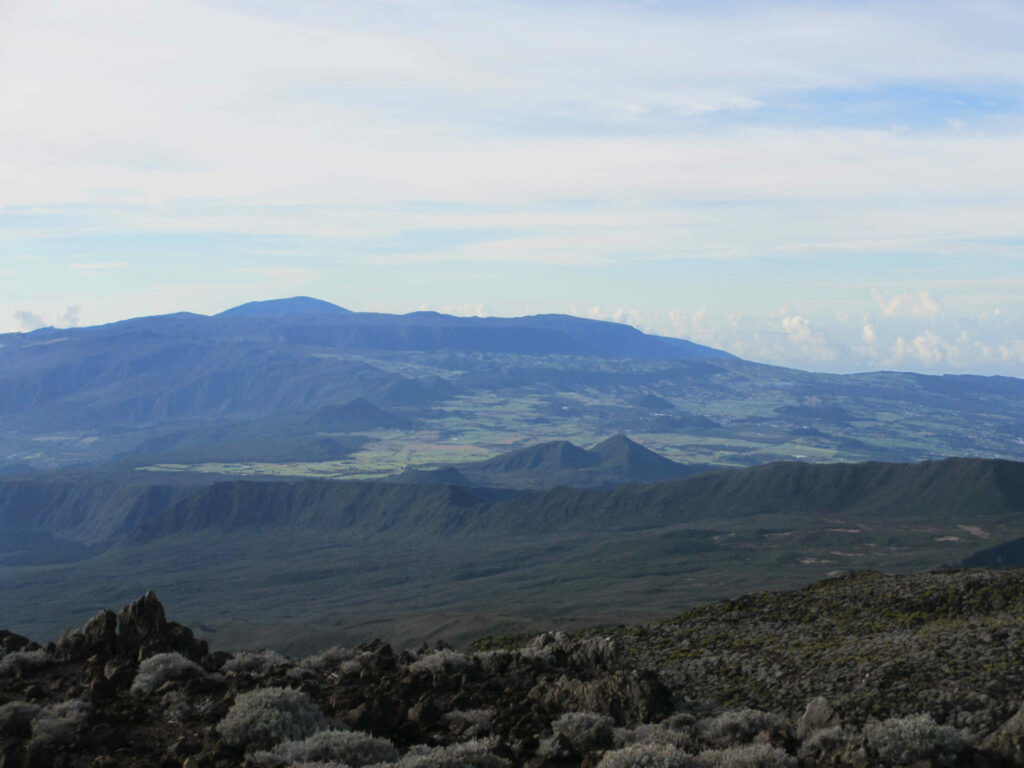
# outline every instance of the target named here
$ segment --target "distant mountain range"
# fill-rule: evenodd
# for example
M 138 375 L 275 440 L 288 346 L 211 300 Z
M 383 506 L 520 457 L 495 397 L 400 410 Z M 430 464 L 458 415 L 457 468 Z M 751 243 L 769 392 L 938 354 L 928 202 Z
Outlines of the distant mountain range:
M 33 636 L 50 638 L 115 595 L 151 586 L 218 643 L 294 648 L 353 641 L 375 634 L 408 643 L 437 638 L 459 639 L 489 631 L 645 620 L 701 602 L 759 589 L 798 586 L 837 570 L 869 568 L 905 573 L 959 563 L 983 548 L 1024 537 L 1024 464 L 997 460 L 953 459 L 915 464 L 813 464 L 790 462 L 706 473 L 665 482 L 600 489 L 559 488 L 506 494 L 458 485 L 309 481 L 236 481 L 196 484 L 101 479 L 97 473 L 0 481 L 0 624 Z M 518 456 L 515 473 L 557 457 L 555 466 L 591 462 L 595 452 L 564 445 Z M 614 438 L 612 456 L 633 450 L 620 438 Z
M 542 448 L 529 487 L 561 483 L 589 485 L 666 477 L 675 470 L 663 461 L 689 466 L 746 466 L 786 459 L 813 461 L 913 461 L 955 455 L 1024 458 L 1024 381 L 1004 377 L 934 376 L 885 372 L 840 376 L 809 373 L 753 363 L 689 341 L 645 334 L 627 325 L 559 315 L 506 318 L 451 317 L 428 311 L 399 315 L 354 312 L 310 297 L 248 303 L 211 317 L 185 313 L 134 319 L 102 326 L 0 335 L 0 475 L 97 464 L 129 473 L 140 467 L 208 476 L 384 477 L 410 466 L 414 471 L 454 465 L 473 484 L 490 484 L 504 476 L 503 458 L 488 466 L 479 463 L 542 442 L 593 445 L 612 433 L 630 434 L 664 458 L 658 467 L 652 457 L 583 455 L 565 445 Z

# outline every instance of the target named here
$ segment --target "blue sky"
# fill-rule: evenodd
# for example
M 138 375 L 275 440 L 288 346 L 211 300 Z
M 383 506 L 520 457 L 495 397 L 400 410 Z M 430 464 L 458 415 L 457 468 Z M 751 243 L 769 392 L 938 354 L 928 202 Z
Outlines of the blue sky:
M 566 312 L 629 322 L 648 331 L 691 338 L 757 360 L 827 371 L 891 369 L 1024 375 L 1024 5 L 1018 2 L 472 2 L 465 0 L 182 2 L 8 0 L 0 5 L 0 331 L 107 322 L 129 316 L 184 310 L 211 313 L 248 300 L 307 293 L 358 310 L 404 312 L 427 308 L 467 315 Z

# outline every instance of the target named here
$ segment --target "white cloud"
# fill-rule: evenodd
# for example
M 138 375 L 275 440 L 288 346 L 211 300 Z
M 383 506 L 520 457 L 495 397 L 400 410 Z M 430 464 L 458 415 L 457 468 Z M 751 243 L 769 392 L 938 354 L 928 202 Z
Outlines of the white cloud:
M 13 329 L 17 331 L 26 332 L 49 326 L 61 328 L 76 327 L 80 324 L 81 307 L 74 305 L 70 305 L 52 314 L 22 310 L 16 310 L 13 314 Z
M 822 361 L 835 360 L 838 356 L 837 351 L 830 347 L 824 336 L 814 330 L 808 320 L 803 315 L 790 315 L 782 318 L 781 325 L 792 343 L 798 346 L 813 360 Z
M 445 314 L 462 317 L 488 317 L 490 315 L 484 303 L 468 304 L 448 305 L 438 308 L 432 307 L 428 305 L 421 305 L 419 309 L 422 311 L 436 311 Z
M 13 314 L 15 328 L 20 331 L 29 331 L 44 327 L 48 324 L 42 317 L 32 312 L 25 310 L 16 310 Z
M 69 327 L 77 327 L 80 323 L 81 306 L 73 305 L 67 307 L 62 311 L 58 315 L 55 322 L 55 326 L 64 328 Z
M 4 6 L 0 37 L 0 212 L 6 213 L 0 246 L 27 264 L 64 237 L 231 234 L 270 239 L 282 248 L 250 248 L 278 264 L 240 272 L 210 264 L 208 293 L 196 306 L 255 290 L 264 295 L 324 284 L 323 265 L 409 265 L 420 274 L 451 275 L 451 261 L 579 268 L 581 290 L 535 296 L 523 283 L 401 300 L 472 311 L 478 301 L 537 301 L 545 311 L 571 297 L 607 318 L 641 323 L 755 357 L 790 364 L 838 364 L 855 348 L 865 366 L 891 361 L 897 338 L 905 364 L 966 366 L 971 359 L 1012 359 L 1012 322 L 995 329 L 991 288 L 979 289 L 969 312 L 994 323 L 990 334 L 959 343 L 957 289 L 910 277 L 891 280 L 860 271 L 864 285 L 883 286 L 870 313 L 823 311 L 803 285 L 766 284 L 762 293 L 799 307 L 780 317 L 731 297 L 715 298 L 714 310 L 652 308 L 648 295 L 584 289 L 608 281 L 601 269 L 639 261 L 653 283 L 677 279 L 649 264 L 716 260 L 729 279 L 753 258 L 843 261 L 886 254 L 893 273 L 920 254 L 970 259 L 980 246 L 1011 258 L 1024 253 L 1024 127 L 1019 109 L 998 97 L 1024 85 L 1024 6 L 1014 0 L 868 3 L 468 3 L 457 0 L 398 0 L 386 3 L 253 3 L 14 0 Z M 124 256 L 122 248 L 80 250 L 72 269 L 91 285 L 121 281 L 162 310 L 184 295 L 137 287 L 150 257 L 141 244 L 138 255 Z M 941 111 L 914 110 L 910 127 L 854 119 L 843 110 L 845 95 L 900 102 L 899 89 L 943 96 Z M 41 269 L 14 276 L 12 293 L 42 321 L 73 301 L 110 311 L 110 296 L 22 289 Z M 445 247 L 424 247 L 413 233 L 476 233 Z M 331 257 L 305 256 L 310 239 L 331 237 Z M 1001 301 L 1013 316 L 1021 287 L 1005 279 Z M 962 115 L 944 98 L 959 90 L 977 97 Z M 999 115 L 984 115 L 989 90 Z
M 879 307 L 886 316 L 895 317 L 907 316 L 920 317 L 934 317 L 942 314 L 942 308 L 926 289 L 913 293 L 903 293 L 891 296 L 875 291 L 874 296 Z

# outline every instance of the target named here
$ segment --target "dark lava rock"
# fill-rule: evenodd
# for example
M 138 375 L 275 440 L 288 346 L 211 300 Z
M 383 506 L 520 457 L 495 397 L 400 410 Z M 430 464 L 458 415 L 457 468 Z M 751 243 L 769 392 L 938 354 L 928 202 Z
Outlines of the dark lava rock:
M 412 756 L 443 748 L 484 750 L 486 765 L 594 767 L 615 749 L 634 749 L 608 762 L 620 766 L 647 749 L 639 764 L 693 764 L 702 749 L 727 751 L 701 758 L 710 765 L 877 766 L 901 747 L 880 744 L 877 733 L 907 745 L 914 764 L 966 768 L 1024 765 L 1024 711 L 1019 698 L 1024 687 L 1024 574 L 967 573 L 904 577 L 859 574 L 833 579 L 793 593 L 766 593 L 697 609 L 673 620 L 599 634 L 545 634 L 467 654 L 446 649 L 397 652 L 380 641 L 296 661 L 276 656 L 265 664 L 251 664 L 256 652 L 223 671 L 232 654 L 213 653 L 186 628 L 169 621 L 152 591 L 116 614 L 105 610 L 43 652 L 25 653 L 38 646 L 11 632 L 0 632 L 0 767 L 236 768 L 247 763 L 244 745 L 226 744 L 218 728 L 244 694 L 272 687 L 299 690 L 308 696 L 304 716 L 338 729 L 361 729 Z M 141 661 L 159 653 L 172 654 L 146 663 L 153 685 L 132 687 Z M 447 757 L 433 756 L 425 764 L 453 764 Z M 728 738 L 708 735 L 715 722 Z M 173 653 L 199 663 L 198 669 Z
M 6 652 L 12 652 L 22 650 L 30 643 L 29 639 L 21 635 L 5 630 L 0 630 L 0 647 Z
M 95 655 L 104 660 L 113 656 L 117 648 L 117 616 L 113 611 L 104 610 L 94 616 L 80 629 L 69 629 L 57 643 L 53 654 L 59 660 L 71 662 L 83 661 Z
M 135 655 L 141 658 L 164 652 L 178 652 L 197 663 L 210 652 L 206 641 L 196 639 L 191 630 L 179 624 L 166 621 L 164 609 L 154 592 L 150 590 L 145 595 L 121 610 L 118 615 L 119 628 L 118 643 L 120 652 Z

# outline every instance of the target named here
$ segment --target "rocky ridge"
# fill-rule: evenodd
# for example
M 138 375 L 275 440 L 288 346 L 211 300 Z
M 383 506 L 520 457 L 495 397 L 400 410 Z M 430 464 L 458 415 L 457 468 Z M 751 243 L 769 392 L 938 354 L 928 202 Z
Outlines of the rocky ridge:
M 0 632 L 0 768 L 115 766 L 198 768 L 314 766 L 485 766 L 552 766 L 748 768 L 779 766 L 1024 766 L 1024 576 L 1017 572 L 964 571 L 902 577 L 855 571 L 794 592 L 764 593 L 696 609 L 670 621 L 583 633 L 483 639 L 465 654 L 444 646 L 399 651 L 377 640 L 351 649 L 335 648 L 298 660 L 269 651 L 213 652 L 187 628 L 169 621 L 153 592 L 117 612 L 104 611 L 46 648 L 8 631 Z

